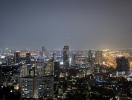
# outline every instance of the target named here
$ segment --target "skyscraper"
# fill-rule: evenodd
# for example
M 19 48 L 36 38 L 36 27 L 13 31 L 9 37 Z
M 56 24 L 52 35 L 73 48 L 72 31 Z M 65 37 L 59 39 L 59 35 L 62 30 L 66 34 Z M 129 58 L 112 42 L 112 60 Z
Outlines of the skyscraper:
M 53 86 L 54 82 L 53 82 L 54 80 L 53 75 L 45 75 L 44 71 L 45 65 L 46 64 L 40 64 L 36 62 L 36 63 L 30 66 L 29 65 L 31 64 L 27 64 L 24 66 L 22 66 L 20 75 L 20 79 L 21 95 L 22 99 L 26 99 L 27 100 L 27 98 L 35 98 L 35 100 L 38 99 L 36 100 L 40 99 L 44 100 L 51 99 L 53 96 L 53 88 L 54 90 Z
M 45 56 L 48 57 L 48 52 L 44 46 L 42 46 L 41 56 Z
M 103 58 L 102 51 L 96 51 L 95 56 L 95 63 L 98 64 L 102 64 L 103 60 Z
M 31 62 L 31 53 L 26 53 L 26 64 L 30 64 Z
M 55 77 L 59 77 L 60 73 L 60 66 L 59 62 L 54 62 L 54 75 Z
M 88 52 L 88 61 L 91 67 L 93 66 L 94 62 L 93 56 L 93 52 L 94 51 L 90 50 Z
M 20 61 L 20 51 L 16 51 L 14 54 L 14 61 L 15 63 L 19 63 Z
M 122 57 L 118 57 L 116 58 L 117 68 L 118 73 L 119 72 L 123 72 L 128 73 L 130 68 L 129 67 L 129 62 L 127 58 L 123 56 Z
M 69 46 L 64 46 L 63 51 L 63 63 L 65 68 L 69 67 Z

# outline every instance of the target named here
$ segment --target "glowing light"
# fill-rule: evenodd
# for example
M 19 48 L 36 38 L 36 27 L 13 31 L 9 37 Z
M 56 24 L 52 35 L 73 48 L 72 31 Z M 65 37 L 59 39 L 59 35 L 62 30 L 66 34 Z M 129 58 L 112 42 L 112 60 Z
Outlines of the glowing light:
M 130 66 L 132 69 L 132 61 L 130 61 Z
M 1 59 L 5 59 L 5 56 L 1 56 Z
M 19 53 L 21 51 L 15 51 Z
M 63 65 L 63 61 L 59 63 L 61 64 L 59 65 Z
M 106 49 L 101 50 L 105 52 L 108 51 L 110 50 L 106 48 Z
M 13 88 L 16 90 L 20 89 L 19 88 L 19 85 L 17 85 Z
M 107 62 L 103 61 L 103 65 L 107 64 L 105 63 Z
M 119 54 L 121 55 L 117 55 L 117 57 L 123 57 L 123 55 Z
M 61 72 L 60 74 L 60 78 L 64 77 L 64 76 Z
M 11 93 L 14 91 L 10 90 Z
M 72 58 L 69 58 L 69 62 L 71 65 L 72 59 Z

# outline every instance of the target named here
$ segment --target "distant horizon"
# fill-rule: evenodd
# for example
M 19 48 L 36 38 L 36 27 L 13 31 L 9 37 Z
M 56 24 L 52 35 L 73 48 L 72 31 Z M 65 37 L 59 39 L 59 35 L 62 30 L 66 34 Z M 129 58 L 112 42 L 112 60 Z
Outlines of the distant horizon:
M 79 51 L 84 50 L 128 50 L 128 49 L 132 50 L 132 47 L 128 48 L 97 48 L 91 49 L 93 48 L 89 49 L 91 48 L 85 49 L 74 49 L 69 47 L 69 49 L 70 51 L 75 50 L 81 50 Z M 22 49 L 18 48 L 10 48 L 6 47 L 8 48 L 0 48 L 0 50 L 7 50 L 5 49 L 14 50 L 30 50 L 28 51 L 32 50 L 30 51 L 35 50 L 42 50 L 41 46 L 40 48 L 20 48 Z M 50 51 L 55 50 L 63 50 L 63 46 L 62 48 L 51 48 L 53 49 L 49 48 L 46 48 L 46 50 L 52 50 Z

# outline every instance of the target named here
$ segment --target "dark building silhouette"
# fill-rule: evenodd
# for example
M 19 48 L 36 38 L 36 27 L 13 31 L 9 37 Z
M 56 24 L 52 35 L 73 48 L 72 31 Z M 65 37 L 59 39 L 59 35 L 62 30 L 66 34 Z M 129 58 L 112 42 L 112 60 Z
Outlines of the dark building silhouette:
M 14 54 L 14 61 L 15 63 L 19 63 L 20 61 L 20 51 L 16 51 Z
M 88 61 L 91 67 L 93 66 L 94 62 L 93 56 L 93 52 L 94 51 L 90 50 L 88 52 Z
M 117 57 L 116 59 L 117 67 L 117 71 L 121 72 L 125 72 L 128 73 L 130 68 L 129 67 L 129 62 L 127 58 L 123 56 L 121 57 Z
M 26 53 L 26 64 L 31 64 L 31 53 Z
M 64 46 L 63 51 L 63 63 L 65 68 L 69 67 L 69 46 Z
M 60 66 L 59 62 L 54 62 L 54 75 L 57 77 L 59 77 L 60 73 Z

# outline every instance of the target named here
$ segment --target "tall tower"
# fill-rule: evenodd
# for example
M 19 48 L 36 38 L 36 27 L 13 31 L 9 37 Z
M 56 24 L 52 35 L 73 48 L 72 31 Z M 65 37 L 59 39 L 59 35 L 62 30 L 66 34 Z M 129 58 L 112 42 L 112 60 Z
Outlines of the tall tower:
M 44 46 L 42 46 L 42 55 L 43 57 L 46 50 Z
M 47 49 L 43 46 L 42 47 L 41 56 L 45 56 L 48 57 L 48 53 Z
M 31 64 L 31 53 L 29 52 L 27 53 L 26 54 L 26 64 Z
M 96 51 L 95 56 L 95 60 L 96 64 L 100 64 L 98 65 L 102 64 L 103 60 L 103 52 L 101 51 Z
M 93 58 L 93 54 L 92 50 L 89 50 L 88 53 L 88 61 L 92 68 L 94 62 Z
M 54 83 L 53 75 L 45 75 L 44 72 L 44 68 L 45 64 L 44 66 L 40 64 L 38 63 L 40 62 L 36 62 L 36 63 L 32 65 L 30 64 L 26 64 L 21 67 L 20 78 L 21 95 L 22 100 L 25 100 L 23 99 L 28 100 L 26 99 L 33 100 L 40 100 L 38 99 L 43 98 L 43 100 L 51 100 L 52 97 L 53 99 L 53 93 L 54 93 L 53 89 Z M 32 66 L 29 66 L 30 65 Z M 30 68 L 27 68 L 28 67 Z
M 65 68 L 68 67 L 69 67 L 69 46 L 64 46 L 63 51 L 63 63 Z
M 15 63 L 19 63 L 20 61 L 20 51 L 16 51 L 14 54 L 14 61 Z
M 94 63 L 93 52 L 94 51 L 90 50 L 88 52 L 88 62 L 90 66 L 90 71 L 93 72 L 94 72 Z
M 129 62 L 127 58 L 123 56 L 121 57 L 117 57 L 116 59 L 117 67 L 117 71 L 121 72 L 125 72 L 128 73 L 130 69 L 129 66 Z

